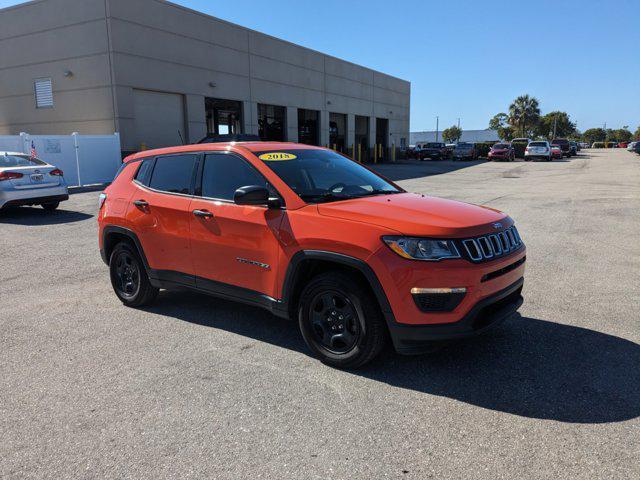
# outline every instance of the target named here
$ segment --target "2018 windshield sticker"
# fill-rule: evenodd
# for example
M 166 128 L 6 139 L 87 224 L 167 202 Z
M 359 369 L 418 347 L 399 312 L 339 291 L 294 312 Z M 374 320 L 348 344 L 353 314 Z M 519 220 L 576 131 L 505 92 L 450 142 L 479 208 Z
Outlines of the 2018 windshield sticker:
M 265 161 L 283 161 L 296 159 L 297 157 L 296 155 L 284 152 L 272 152 L 268 153 L 260 154 L 259 159 Z

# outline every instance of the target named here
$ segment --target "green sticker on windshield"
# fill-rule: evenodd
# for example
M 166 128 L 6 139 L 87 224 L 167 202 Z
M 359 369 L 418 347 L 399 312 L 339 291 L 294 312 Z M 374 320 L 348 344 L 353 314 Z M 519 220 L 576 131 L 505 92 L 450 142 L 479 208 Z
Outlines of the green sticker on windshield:
M 284 152 L 272 152 L 268 153 L 265 153 L 259 156 L 259 159 L 266 161 L 284 161 L 296 159 L 297 157 L 296 155 Z

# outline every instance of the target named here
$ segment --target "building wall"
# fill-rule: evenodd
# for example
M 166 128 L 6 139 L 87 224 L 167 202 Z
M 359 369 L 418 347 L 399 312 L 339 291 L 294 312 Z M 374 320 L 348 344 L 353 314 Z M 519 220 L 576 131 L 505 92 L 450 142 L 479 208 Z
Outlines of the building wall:
M 1 11 L 0 21 L 0 59 L 8 50 L 10 61 L 0 63 L 0 134 L 27 131 L 34 133 L 112 133 L 115 129 L 121 133 L 123 150 L 137 150 L 144 141 L 135 129 L 134 88 L 183 95 L 187 140 L 196 141 L 206 133 L 204 97 L 243 101 L 245 133 L 257 133 L 257 103 L 287 106 L 287 140 L 297 141 L 297 108 L 319 110 L 321 122 L 320 142 L 324 145 L 329 143 L 329 112 L 348 113 L 347 146 L 353 144 L 354 115 L 370 116 L 370 146 L 375 140 L 375 117 L 389 118 L 389 144 L 400 145 L 400 137 L 409 138 L 409 106 L 410 86 L 408 82 L 160 0 L 42 0 Z M 52 76 L 55 107 L 47 111 L 34 108 L 33 78 Z M 64 70 L 74 71 L 73 77 L 63 77 Z
M 464 130 L 459 141 L 464 142 L 484 142 L 499 141 L 499 136 L 496 130 L 487 129 L 485 130 Z M 418 142 L 436 141 L 436 131 L 422 131 L 420 132 L 411 132 L 410 137 L 410 141 L 411 145 L 415 145 Z M 442 131 L 438 131 L 438 141 L 442 142 Z
M 104 0 L 45 0 L 27 3 L 2 10 L 0 14 L 0 134 L 17 134 L 24 131 L 34 134 L 68 134 L 75 131 L 84 134 L 113 133 L 115 129 L 109 63 L 107 28 Z M 54 99 L 54 108 L 36 109 L 34 94 L 34 79 L 51 77 Z M 65 70 L 73 72 L 72 76 L 64 77 Z

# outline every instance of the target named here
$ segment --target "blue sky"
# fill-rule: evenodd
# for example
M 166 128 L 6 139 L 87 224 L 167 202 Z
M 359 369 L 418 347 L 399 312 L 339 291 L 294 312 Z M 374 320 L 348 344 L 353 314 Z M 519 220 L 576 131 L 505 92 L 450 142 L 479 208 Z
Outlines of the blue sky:
M 463 129 L 484 129 L 494 114 L 507 109 L 510 101 L 520 94 L 528 93 L 539 99 L 542 111 L 563 110 L 568 112 L 581 130 L 604 125 L 615 129 L 627 124 L 634 131 L 640 124 L 640 0 L 471 1 L 365 0 L 328 0 L 307 2 L 299 0 L 255 0 L 239 1 L 173 0 L 180 4 L 411 81 L 411 131 L 435 129 L 435 116 L 440 115 L 440 128 L 453 125 L 460 116 Z M 0 0 L 0 7 L 21 2 Z

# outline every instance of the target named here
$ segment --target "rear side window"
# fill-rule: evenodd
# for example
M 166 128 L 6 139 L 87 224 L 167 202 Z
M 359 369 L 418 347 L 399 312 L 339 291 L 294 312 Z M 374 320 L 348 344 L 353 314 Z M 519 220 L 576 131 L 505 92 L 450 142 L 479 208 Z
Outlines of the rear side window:
M 38 159 L 27 156 L 15 155 L 8 155 L 0 155 L 0 168 L 7 167 L 25 167 L 46 165 L 46 163 Z
M 265 178 L 255 169 L 244 160 L 235 155 L 221 153 L 207 155 L 205 159 L 202 177 L 202 196 L 212 198 L 226 200 L 233 200 L 235 191 L 240 187 L 254 185 L 269 187 Z
M 197 157 L 196 155 L 173 155 L 164 157 L 157 157 L 155 163 L 149 184 L 151 188 L 172 193 L 190 194 L 194 168 Z
M 155 159 L 149 158 L 142 161 L 139 166 L 135 176 L 135 180 L 144 185 L 149 187 L 149 182 Z

